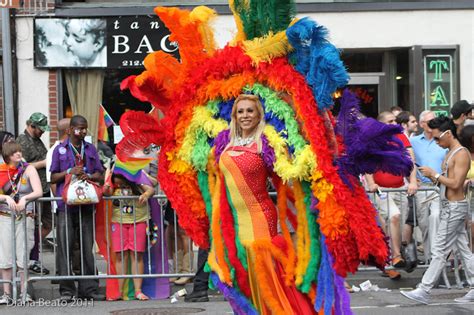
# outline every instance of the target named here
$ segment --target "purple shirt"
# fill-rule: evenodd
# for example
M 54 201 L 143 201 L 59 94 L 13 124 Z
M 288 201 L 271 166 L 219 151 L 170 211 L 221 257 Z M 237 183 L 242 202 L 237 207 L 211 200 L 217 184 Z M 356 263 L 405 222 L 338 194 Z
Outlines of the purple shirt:
M 51 174 L 64 172 L 70 168 L 75 167 L 75 156 L 69 144 L 69 139 L 66 139 L 55 148 L 53 152 L 50 170 Z M 85 172 L 88 174 L 93 174 L 97 172 L 102 173 L 104 170 L 102 166 L 96 149 L 93 144 L 83 141 L 84 145 L 84 156 Z M 65 180 L 56 184 L 57 185 L 56 196 L 61 196 L 64 188 Z M 61 200 L 57 201 L 58 211 L 64 211 L 64 202 Z M 68 210 L 78 211 L 79 206 L 69 206 Z

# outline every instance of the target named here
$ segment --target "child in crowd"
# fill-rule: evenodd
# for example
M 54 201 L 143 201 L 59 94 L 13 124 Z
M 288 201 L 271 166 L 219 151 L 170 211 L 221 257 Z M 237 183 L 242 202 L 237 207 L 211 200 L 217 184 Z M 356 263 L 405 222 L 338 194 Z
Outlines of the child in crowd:
M 154 189 L 150 185 L 138 185 L 126 179 L 123 175 L 113 173 L 111 177 L 111 184 L 105 184 L 104 195 L 123 196 L 139 196 L 138 201 L 134 199 L 115 200 L 113 203 L 112 224 L 111 229 L 112 249 L 116 254 L 115 263 L 117 274 L 124 274 L 128 272 L 129 261 L 131 264 L 131 272 L 135 274 L 143 274 L 144 270 L 144 253 L 147 245 L 146 236 L 147 221 L 150 217 L 148 209 L 148 199 L 154 195 Z M 135 298 L 139 300 L 149 300 L 148 296 L 141 292 L 142 282 L 143 278 L 134 278 L 133 281 L 135 289 Z M 121 295 L 116 299 L 120 299 L 122 294 L 124 279 L 118 279 Z

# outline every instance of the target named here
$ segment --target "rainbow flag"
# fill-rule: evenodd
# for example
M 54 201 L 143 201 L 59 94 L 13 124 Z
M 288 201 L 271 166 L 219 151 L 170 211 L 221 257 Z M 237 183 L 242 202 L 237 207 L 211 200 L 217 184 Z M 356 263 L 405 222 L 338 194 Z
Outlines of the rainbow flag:
M 99 107 L 99 111 L 98 132 L 98 140 L 103 140 L 101 141 L 109 142 L 110 140 L 109 134 L 107 128 L 111 126 L 115 125 L 115 123 L 111 117 L 101 104 Z
M 130 157 L 128 161 L 124 162 L 118 159 L 115 162 L 114 173 L 123 175 L 124 177 L 133 182 L 137 182 L 142 176 L 146 176 L 141 171 L 149 165 L 153 158 L 138 158 Z

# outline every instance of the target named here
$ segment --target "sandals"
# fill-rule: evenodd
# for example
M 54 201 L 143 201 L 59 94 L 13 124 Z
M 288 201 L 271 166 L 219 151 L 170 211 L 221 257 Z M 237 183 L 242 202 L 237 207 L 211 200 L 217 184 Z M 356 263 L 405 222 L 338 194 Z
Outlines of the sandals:
M 344 281 L 344 286 L 348 293 L 354 293 L 354 289 L 350 286 L 348 282 Z
M 144 294 L 140 291 L 139 291 L 135 293 L 135 298 L 138 300 L 142 301 L 149 300 L 149 297 Z

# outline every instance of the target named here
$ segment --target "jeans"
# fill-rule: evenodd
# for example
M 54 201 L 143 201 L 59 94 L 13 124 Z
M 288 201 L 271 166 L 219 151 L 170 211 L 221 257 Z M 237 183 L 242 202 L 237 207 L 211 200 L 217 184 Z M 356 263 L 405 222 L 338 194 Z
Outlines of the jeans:
M 207 261 L 209 252 L 200 248 L 199 247 L 198 255 L 197 270 L 193 283 L 193 292 L 202 291 L 207 291 L 208 287 L 209 273 L 204 271 L 204 267 L 206 262 Z
M 466 274 L 467 280 L 472 289 L 474 286 L 474 256 L 468 245 L 469 243 L 465 224 L 465 220 L 469 210 L 467 200 L 452 202 L 446 200 L 442 200 L 441 205 L 441 211 L 438 232 L 432 247 L 432 260 L 427 270 L 422 279 L 420 287 L 428 292 L 431 290 L 436 283 L 445 265 L 447 257 L 452 247 L 455 245 L 461 257 L 463 266 Z
M 57 235 L 58 249 L 57 253 L 58 257 L 58 271 L 60 276 L 73 275 L 72 266 L 73 250 L 73 246 L 76 241 L 76 236 L 79 237 L 78 243 L 82 234 L 82 243 L 80 252 L 82 257 L 81 270 L 83 275 L 94 275 L 96 270 L 94 256 L 92 251 L 94 242 L 94 229 L 93 222 L 95 211 L 92 206 L 82 206 L 79 211 L 72 212 L 69 210 L 66 215 L 66 211 L 61 211 L 57 213 Z M 78 280 L 78 291 L 79 297 L 87 297 L 98 292 L 99 280 L 90 279 L 88 280 Z M 59 289 L 61 296 L 67 295 L 76 296 L 75 280 L 60 280 Z M 79 228 L 79 234 L 75 233 L 75 227 Z
M 416 215 L 419 227 L 422 233 L 423 242 L 424 254 L 426 260 L 430 260 L 432 255 L 433 244 L 434 244 L 437 234 L 439 224 L 440 202 L 439 193 L 431 191 L 420 191 L 416 193 Z M 423 202 L 426 200 L 430 200 L 431 201 Z

